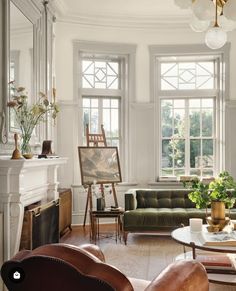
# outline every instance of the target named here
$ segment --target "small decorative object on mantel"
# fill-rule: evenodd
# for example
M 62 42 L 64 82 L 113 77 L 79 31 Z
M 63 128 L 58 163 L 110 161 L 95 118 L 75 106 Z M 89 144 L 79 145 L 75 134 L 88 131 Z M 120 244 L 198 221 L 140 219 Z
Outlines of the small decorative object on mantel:
M 55 97 L 53 102 L 50 102 L 45 94 L 41 92 L 39 93 L 39 97 L 35 104 L 28 104 L 28 97 L 24 87 L 15 87 L 13 80 L 10 84 L 10 90 L 12 94 L 12 100 L 7 103 L 8 106 L 14 110 L 15 115 L 15 119 L 21 131 L 22 141 L 21 145 L 21 149 L 22 155 L 26 158 L 32 158 L 33 156 L 30 146 L 30 140 L 33 132 L 35 128 L 41 121 L 45 121 L 46 117 L 50 112 L 52 118 L 55 119 L 59 110 L 58 106 L 55 102 Z
M 51 146 L 52 142 L 51 140 L 44 140 L 42 146 L 42 153 L 40 154 L 45 155 L 52 154 L 52 150 Z
M 14 135 L 15 147 L 14 151 L 13 151 L 11 159 L 22 159 L 21 153 L 20 152 L 18 148 L 18 135 L 16 132 Z
M 190 176 L 188 180 L 186 177 L 180 177 L 180 181 L 182 181 L 184 186 L 185 187 L 192 190 L 188 196 L 190 200 L 196 204 L 196 208 L 206 208 L 206 219 L 209 225 L 207 230 L 210 232 L 214 232 L 221 231 L 230 221 L 230 210 L 234 205 L 236 201 L 236 183 L 231 175 L 226 171 L 222 171 L 217 178 L 205 179 L 201 180 L 196 176 Z M 211 204 L 211 215 L 212 216 L 208 217 L 207 212 L 207 207 Z M 228 208 L 229 212 L 229 217 L 225 217 L 225 208 Z

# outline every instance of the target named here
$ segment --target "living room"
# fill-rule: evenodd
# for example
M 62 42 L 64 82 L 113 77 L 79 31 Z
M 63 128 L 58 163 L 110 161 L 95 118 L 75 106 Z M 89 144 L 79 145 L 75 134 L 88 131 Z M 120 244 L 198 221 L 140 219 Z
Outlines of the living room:
M 89 230 L 89 214 L 86 220 L 86 235 L 82 234 L 88 190 L 82 183 L 78 147 L 86 146 L 86 123 L 92 133 L 100 132 L 103 123 L 108 146 L 118 146 L 121 182 L 114 184 L 118 206 L 125 208 L 124 194 L 130 189 L 164 189 L 169 190 L 184 189 L 178 178 L 182 175 L 215 176 L 226 169 L 236 180 L 236 165 L 234 161 L 236 155 L 234 127 L 236 123 L 236 84 L 234 80 L 236 53 L 236 30 L 226 31 L 227 40 L 225 44 L 213 49 L 205 43 L 206 30 L 199 26 L 208 23 L 210 29 L 215 18 L 215 9 L 209 25 L 209 19 L 194 23 L 193 10 L 190 6 L 199 1 L 149 0 L 110 1 L 80 0 L 59 0 L 39 1 L 1 0 L 0 10 L 1 16 L 0 32 L 2 41 L 0 45 L 1 60 L 0 103 L 1 122 L 0 165 L 4 164 L 6 157 L 10 158 L 17 145 L 20 151 L 21 136 L 7 104 L 11 99 L 9 91 L 9 82 L 15 80 L 16 86 L 25 86 L 32 103 L 38 99 L 41 90 L 52 104 L 56 103 L 59 109 L 53 121 L 49 118 L 43 122 L 39 122 L 32 130 L 30 145 L 35 159 L 42 153 L 42 142 L 49 139 L 51 159 L 47 161 L 50 172 L 41 166 L 44 159 L 37 159 L 27 175 L 21 189 L 29 188 L 36 193 L 34 198 L 28 198 L 14 209 L 15 216 L 7 220 L 6 215 L 10 208 L 9 199 L 2 195 L 0 212 L 4 214 L 4 224 L 2 228 L 9 228 L 8 234 L 14 242 L 13 234 L 22 231 L 17 222 L 24 207 L 41 199 L 46 183 L 50 193 L 45 199 L 56 197 L 57 188 L 71 189 L 72 208 L 71 213 L 72 232 L 62 237 L 63 242 L 85 243 L 90 241 Z M 161 246 L 159 254 L 169 242 L 170 249 L 176 247 L 182 253 L 182 246 L 170 242 L 170 238 L 129 234 L 126 247 L 123 241 L 115 243 L 113 239 L 100 239 L 99 243 L 104 250 L 109 244 L 126 249 L 139 244 L 140 250 L 146 243 L 148 250 L 158 239 Z M 2 231 L 4 261 L 14 254 L 13 247 L 7 246 L 6 232 Z M 8 176 L 11 166 L 4 165 L 1 174 L 1 185 L 7 185 Z M 225 3 L 233 0 L 219 1 L 217 8 L 220 13 L 220 3 L 225 5 L 225 13 L 231 11 L 234 25 L 236 8 L 228 10 Z M 105 198 L 107 206 L 114 206 L 113 195 L 107 194 Z M 217 284 L 212 284 L 209 290 L 222 290 Z M 92 195 L 93 205 L 96 208 L 96 195 Z M 198 13 L 204 13 L 207 7 L 203 6 Z M 9 193 L 15 193 L 17 188 L 10 188 Z M 113 229 L 113 225 L 106 225 L 105 229 Z M 222 285 L 227 290 L 234 290 L 232 286 L 226 287 Z M 26 48 L 29 43 L 28 54 L 26 59 Z M 14 133 L 18 133 L 17 140 L 14 140 Z M 9 230 L 13 222 L 16 226 Z M 180 7 L 186 3 L 186 9 Z M 1 186 L 2 191 L 8 186 Z M 19 44 L 23 50 L 20 54 Z M 19 19 L 24 19 L 23 25 Z M 105 255 L 110 252 L 105 250 Z M 42 184 L 40 191 L 38 186 Z

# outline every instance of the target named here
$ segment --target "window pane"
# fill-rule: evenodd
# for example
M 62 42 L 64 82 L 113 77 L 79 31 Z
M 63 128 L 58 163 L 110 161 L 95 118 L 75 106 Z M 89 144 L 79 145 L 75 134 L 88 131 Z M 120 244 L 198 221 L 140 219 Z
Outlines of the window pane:
M 161 176 L 173 176 L 173 169 L 171 168 L 163 168 L 161 172 Z
M 210 177 L 214 176 L 214 174 L 213 169 L 204 169 L 202 172 L 202 176 L 210 176 Z
M 98 106 L 98 99 L 91 99 L 91 107 L 97 108 Z
M 202 107 L 207 108 L 213 108 L 214 102 L 215 101 L 211 98 L 212 99 L 207 99 L 203 98 L 202 101 Z
M 162 168 L 171 167 L 173 166 L 172 153 L 172 148 L 170 144 L 170 140 L 163 140 L 162 143 Z
M 177 178 L 178 177 L 185 174 L 185 169 L 176 169 L 174 170 L 174 174 Z
M 203 167 L 213 167 L 213 140 L 211 139 L 207 139 L 202 141 L 202 145 L 203 149 L 202 148 L 203 162 Z
M 116 62 L 107 61 L 107 60 L 102 61 L 90 60 L 84 60 L 86 59 L 82 60 L 82 87 L 85 88 L 109 89 L 118 89 L 119 87 L 119 78 L 120 80 L 119 67 L 120 65 L 118 61 Z
M 184 109 L 175 109 L 174 112 L 174 134 L 178 136 L 184 136 L 185 120 L 185 113 Z
M 177 139 L 178 140 L 172 140 L 171 144 L 173 148 L 173 153 L 174 163 L 175 167 L 181 167 L 181 168 L 185 166 L 185 142 L 186 141 Z
M 90 128 L 90 132 L 93 133 L 99 132 L 98 131 L 98 110 L 96 109 L 91 109 L 91 113 Z
M 190 99 L 189 102 L 189 107 L 192 108 L 200 108 L 201 100 L 199 99 Z
M 103 99 L 103 108 L 110 108 L 110 99 Z
M 83 112 L 83 121 L 84 125 L 89 124 L 90 124 L 90 110 L 88 109 L 84 109 Z
M 190 167 L 193 168 L 199 168 L 201 165 L 201 142 L 200 140 L 196 140 L 192 139 L 194 140 L 190 140 Z
M 201 170 L 199 169 L 190 169 L 190 175 L 194 175 L 201 176 Z
M 211 109 L 207 110 L 204 110 L 202 113 L 202 136 L 207 137 L 211 137 L 213 134 L 213 110 L 209 110 Z
M 189 118 L 190 120 L 190 136 L 193 137 L 199 137 L 200 135 L 200 112 L 197 110 L 190 110 Z
M 118 108 L 119 106 L 119 100 L 115 99 L 111 99 L 111 108 Z
M 185 106 L 185 100 L 181 99 L 177 99 L 175 100 L 174 101 L 174 108 L 184 108 Z
M 111 123 L 110 116 L 110 109 L 103 109 L 103 123 L 104 127 L 106 130 L 106 134 L 109 138 L 111 135 L 111 130 L 110 125 L 111 125 L 110 121 Z
M 177 62 L 161 63 L 161 90 L 176 90 L 180 89 L 184 90 L 189 89 L 214 89 L 214 61 L 202 62 Z
M 172 102 L 171 102 L 167 100 L 162 100 L 162 104 L 161 102 L 162 108 L 162 122 L 161 126 L 162 130 L 162 137 L 171 137 L 173 134 L 172 128 L 173 126 L 172 121 L 173 123 L 172 118 L 173 114 L 172 109 Z
M 83 107 L 90 107 L 90 99 L 88 98 L 83 98 Z
M 111 133 L 113 137 L 117 137 L 118 135 L 119 121 L 119 117 L 118 110 L 116 109 L 111 109 Z

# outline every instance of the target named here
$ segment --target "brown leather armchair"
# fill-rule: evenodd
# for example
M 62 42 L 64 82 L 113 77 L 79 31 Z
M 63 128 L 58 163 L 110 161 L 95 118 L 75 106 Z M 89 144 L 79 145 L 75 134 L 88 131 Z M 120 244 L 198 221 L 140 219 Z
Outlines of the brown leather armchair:
M 1 269 L 1 274 L 5 284 L 10 291 L 66 291 L 76 291 L 80 290 L 85 291 L 131 291 L 135 290 L 156 291 L 205 291 L 209 290 L 209 285 L 207 275 L 203 266 L 199 263 L 193 260 L 187 261 L 178 261 L 171 264 L 158 276 L 151 282 L 137 279 L 129 279 L 120 271 L 114 267 L 105 263 L 104 255 L 98 246 L 89 244 L 80 247 L 64 244 L 51 244 L 42 246 L 32 251 L 25 250 L 20 252 L 10 260 L 5 262 Z

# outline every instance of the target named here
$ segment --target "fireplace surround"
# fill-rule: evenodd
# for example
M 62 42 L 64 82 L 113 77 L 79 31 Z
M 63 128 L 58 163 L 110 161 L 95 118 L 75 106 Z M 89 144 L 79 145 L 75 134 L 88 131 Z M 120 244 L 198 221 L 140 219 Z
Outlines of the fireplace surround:
M 8 260 L 19 251 L 25 206 L 41 201 L 42 204 L 58 199 L 58 184 L 59 184 L 57 176 L 58 172 L 58 168 L 66 163 L 67 158 L 36 159 L 27 160 L 23 159 L 17 160 L 11 160 L 9 156 L 5 157 L 1 156 L 0 161 L 0 213 L 3 213 L 4 219 L 3 229 L 4 253 L 4 261 Z

